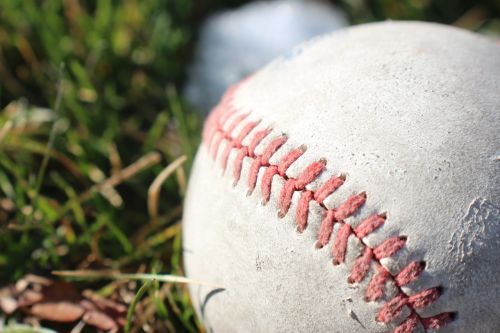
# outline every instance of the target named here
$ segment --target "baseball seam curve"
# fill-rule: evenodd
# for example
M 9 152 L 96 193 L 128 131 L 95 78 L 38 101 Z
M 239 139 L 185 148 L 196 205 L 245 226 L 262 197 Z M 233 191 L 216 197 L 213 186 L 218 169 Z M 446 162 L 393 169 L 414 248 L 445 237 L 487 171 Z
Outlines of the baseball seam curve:
M 444 312 L 431 317 L 424 318 L 416 311 L 426 308 L 440 297 L 442 291 L 440 287 L 429 288 L 410 296 L 401 288 L 416 280 L 425 269 L 425 262 L 412 261 L 397 273 L 393 274 L 381 264 L 381 259 L 393 256 L 405 246 L 407 236 L 391 236 L 375 247 L 371 247 L 362 239 L 385 224 L 386 213 L 374 214 L 365 219 L 355 228 L 343 220 L 359 212 L 367 200 L 367 194 L 363 192 L 351 195 L 335 209 L 330 209 L 322 202 L 344 184 L 346 177 L 342 174 L 332 177 L 321 185 L 315 192 L 305 187 L 316 179 L 326 168 L 327 159 L 321 159 L 310 164 L 295 178 L 289 177 L 285 172 L 307 150 L 304 145 L 287 152 L 277 164 L 272 164 L 269 159 L 289 140 L 285 134 L 269 141 L 260 155 L 255 150 L 260 143 L 272 133 L 271 128 L 252 132 L 261 121 L 248 121 L 248 114 L 233 107 L 232 102 L 239 85 L 235 85 L 228 90 L 219 103 L 211 112 L 206 121 L 203 132 L 203 141 L 214 160 L 219 162 L 224 172 L 228 167 L 229 156 L 232 150 L 238 150 L 232 166 L 232 174 L 235 185 L 240 181 L 243 159 L 247 157 L 252 159 L 247 181 L 249 195 L 256 189 L 260 168 L 266 168 L 261 179 L 260 187 L 263 205 L 269 201 L 271 193 L 271 184 L 274 176 L 279 176 L 285 181 L 278 198 L 278 218 L 282 218 L 289 212 L 294 192 L 300 192 L 300 197 L 297 203 L 295 219 L 298 232 L 306 231 L 309 212 L 309 203 L 314 200 L 324 212 L 318 235 L 316 246 L 320 248 L 325 246 L 330 242 L 335 223 L 340 226 L 333 242 L 332 249 L 333 265 L 344 264 L 348 239 L 351 235 L 357 238 L 363 248 L 362 254 L 354 261 L 347 282 L 352 284 L 362 282 L 372 270 L 376 270 L 365 291 L 365 301 L 380 301 L 384 296 L 386 284 L 391 281 L 397 289 L 396 295 L 382 306 L 375 317 L 376 321 L 385 324 L 393 323 L 400 319 L 406 306 L 410 311 L 406 318 L 395 328 L 394 333 L 412 333 L 421 325 L 425 330 L 438 329 L 445 326 L 454 319 L 455 314 L 451 312 Z M 223 151 L 219 154 L 221 143 L 227 143 Z M 236 128 L 241 128 L 237 136 L 232 136 Z M 243 145 L 246 137 L 251 138 L 249 144 Z

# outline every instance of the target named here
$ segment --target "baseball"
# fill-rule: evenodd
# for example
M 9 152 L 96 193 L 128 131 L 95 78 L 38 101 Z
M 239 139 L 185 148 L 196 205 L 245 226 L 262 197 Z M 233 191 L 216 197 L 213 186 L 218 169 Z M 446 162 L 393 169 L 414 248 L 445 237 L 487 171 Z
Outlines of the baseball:
M 438 24 L 407 22 L 387 22 L 353 27 L 309 41 L 228 90 L 206 121 L 202 141 L 192 170 L 183 219 L 184 257 L 187 277 L 212 283 L 220 287 L 190 285 L 193 303 L 208 332 L 409 332 L 495 333 L 500 327 L 500 46 L 477 34 Z

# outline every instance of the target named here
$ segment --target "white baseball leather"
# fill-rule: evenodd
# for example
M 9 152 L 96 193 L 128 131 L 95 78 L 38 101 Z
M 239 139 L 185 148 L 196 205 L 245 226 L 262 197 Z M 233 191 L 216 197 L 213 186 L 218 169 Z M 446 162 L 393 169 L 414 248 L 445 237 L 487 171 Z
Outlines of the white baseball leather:
M 192 285 L 190 289 L 194 305 L 208 332 L 408 332 L 429 332 L 500 332 L 500 46 L 477 34 L 437 24 L 388 22 L 354 27 L 312 40 L 273 62 L 231 90 L 207 122 L 204 141 L 199 150 L 192 170 L 184 214 L 184 259 L 188 277 L 220 285 L 221 289 Z M 369 270 L 361 282 L 348 281 L 356 261 L 366 248 L 373 249 L 392 237 L 401 237 L 405 244 L 390 257 L 373 258 Z M 366 201 L 348 217 L 336 222 L 328 243 L 319 250 L 316 246 L 320 226 L 328 210 L 334 212 L 353 195 L 366 195 Z M 345 177 L 344 184 L 320 203 L 310 200 L 305 231 L 297 232 L 297 207 L 302 191 L 315 193 L 334 175 Z M 278 216 L 285 182 L 301 177 L 307 167 L 318 160 L 327 163 L 322 173 L 293 195 L 290 206 L 282 218 Z M 262 181 L 267 168 L 279 165 L 287 154 L 299 147 L 306 151 L 286 169 L 286 175 L 275 175 L 270 186 L 270 201 L 263 206 Z M 259 170 L 255 189 L 248 195 L 253 160 L 265 152 L 270 143 L 283 135 L 288 139 Z M 368 286 L 378 271 L 378 264 L 389 274 L 382 296 L 375 301 L 365 301 Z M 339 265 L 332 265 L 332 249 L 344 224 L 351 226 L 344 259 Z M 411 262 L 425 262 L 425 269 L 407 285 L 399 286 L 395 282 L 399 272 Z M 243 157 L 239 178 L 235 179 L 235 164 L 241 151 L 248 148 L 256 133 L 266 129 L 270 131 L 258 144 L 253 155 Z M 407 302 L 389 322 L 380 322 L 379 312 L 399 295 Z M 385 222 L 363 238 L 357 237 L 356 229 L 367 217 L 384 216 Z M 436 287 L 440 288 L 439 297 L 428 302 L 412 303 L 411 296 Z M 453 320 L 436 330 L 426 319 L 448 313 Z M 256 126 L 239 142 L 238 136 L 250 122 Z M 229 153 L 224 171 L 222 159 L 225 151 Z M 404 326 L 411 316 L 417 324 Z

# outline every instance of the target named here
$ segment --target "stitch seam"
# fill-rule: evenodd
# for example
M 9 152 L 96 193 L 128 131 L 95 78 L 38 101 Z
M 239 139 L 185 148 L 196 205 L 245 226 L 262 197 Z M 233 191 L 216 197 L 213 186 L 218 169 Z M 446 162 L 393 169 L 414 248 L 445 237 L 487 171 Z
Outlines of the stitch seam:
M 358 239 L 363 248 L 362 254 L 357 257 L 352 266 L 350 275 L 347 279 L 347 283 L 358 283 L 364 281 L 371 269 L 375 271 L 365 291 L 365 302 L 376 301 L 384 297 L 386 284 L 391 281 L 397 289 L 396 295 L 384 304 L 375 317 L 376 321 L 385 324 L 391 323 L 401 315 L 405 307 L 411 312 L 395 329 L 394 333 L 411 333 L 421 324 L 425 330 L 438 329 L 445 326 L 454 319 L 454 313 L 446 312 L 427 318 L 420 316 L 417 310 L 425 308 L 437 300 L 442 292 L 440 287 L 429 288 L 412 295 L 405 294 L 402 287 L 416 280 L 425 269 L 425 262 L 411 262 L 394 275 L 382 265 L 381 260 L 393 256 L 405 246 L 406 236 L 392 236 L 375 247 L 368 246 L 363 238 L 384 225 L 386 218 L 385 213 L 372 215 L 362 221 L 356 228 L 343 221 L 347 218 L 358 213 L 367 200 L 367 194 L 363 192 L 352 195 L 335 209 L 327 209 L 323 201 L 345 183 L 346 178 L 343 174 L 331 177 L 315 191 L 308 190 L 306 186 L 316 179 L 326 168 L 327 161 L 323 159 L 309 164 L 295 179 L 286 175 L 287 169 L 306 151 L 304 146 L 289 150 L 276 165 L 270 163 L 270 158 L 288 141 L 286 134 L 270 141 L 259 156 L 255 151 L 256 147 L 273 131 L 269 128 L 254 133 L 248 145 L 243 145 L 244 139 L 250 135 L 260 121 L 248 121 L 249 112 L 243 113 L 232 107 L 232 102 L 239 85 L 230 88 L 210 114 L 204 126 L 203 140 L 214 160 L 220 155 L 220 166 L 225 171 L 228 166 L 229 155 L 234 148 L 238 150 L 233 165 L 232 175 L 235 185 L 240 181 L 243 158 L 248 157 L 253 158 L 247 179 L 248 195 L 256 189 L 259 169 L 266 168 L 261 180 L 260 187 L 263 205 L 270 200 L 272 179 L 275 175 L 281 177 L 285 182 L 279 194 L 278 207 L 278 217 L 282 218 L 289 212 L 294 192 L 301 192 L 296 209 L 295 221 L 299 232 L 306 231 L 309 211 L 309 203 L 314 200 L 325 213 L 321 223 L 316 246 L 323 247 L 329 243 L 335 223 L 341 225 L 333 241 L 332 252 L 333 264 L 338 265 L 345 261 L 348 238 L 352 235 Z M 219 147 L 224 140 L 227 145 L 219 155 Z M 240 125 L 241 131 L 233 138 L 232 133 Z

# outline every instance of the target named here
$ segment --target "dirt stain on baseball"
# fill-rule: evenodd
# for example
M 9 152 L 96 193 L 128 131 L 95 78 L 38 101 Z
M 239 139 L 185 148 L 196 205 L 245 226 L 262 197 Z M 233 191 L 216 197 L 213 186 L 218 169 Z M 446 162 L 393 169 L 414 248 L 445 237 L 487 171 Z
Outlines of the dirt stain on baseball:
M 466 213 L 459 222 L 459 227 L 453 233 L 451 238 L 448 243 L 448 252 L 459 260 L 457 262 L 464 262 L 469 257 L 479 253 L 485 247 L 500 242 L 498 238 L 500 230 L 500 209 L 487 200 L 482 198 L 476 198 L 469 206 Z M 494 241 L 492 243 L 490 239 Z
M 471 288 L 470 286 L 484 286 L 480 290 L 489 290 L 485 286 L 496 285 L 498 267 L 491 265 L 494 261 L 495 255 L 500 247 L 500 208 L 488 200 L 483 198 L 476 198 L 469 206 L 465 214 L 458 223 L 456 228 L 448 242 L 448 253 L 453 260 L 450 261 L 457 272 L 455 280 L 450 281 L 450 287 L 455 288 L 461 295 L 478 292 L 476 288 Z

